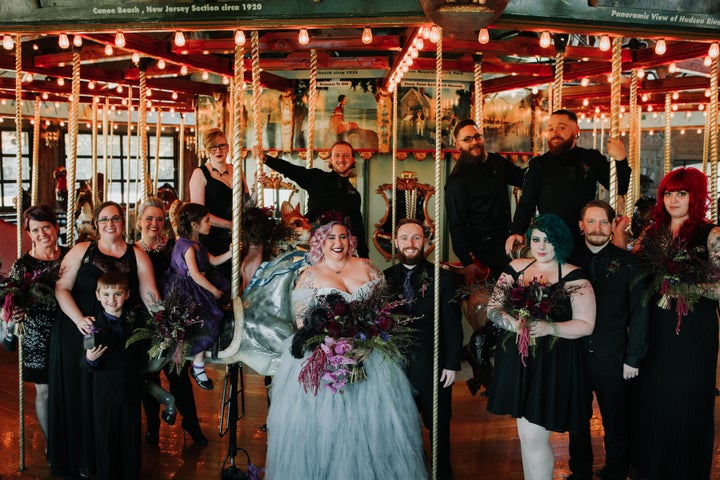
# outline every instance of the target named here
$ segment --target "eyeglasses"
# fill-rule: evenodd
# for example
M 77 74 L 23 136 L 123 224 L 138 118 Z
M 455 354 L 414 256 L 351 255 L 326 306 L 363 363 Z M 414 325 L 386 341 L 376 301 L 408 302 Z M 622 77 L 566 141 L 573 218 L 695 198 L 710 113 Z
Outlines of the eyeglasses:
M 212 154 L 216 153 L 219 149 L 224 150 L 228 149 L 229 145 L 226 143 L 208 147 L 207 150 Z
M 97 219 L 97 223 L 103 223 L 103 224 L 108 222 L 111 221 L 114 223 L 118 223 L 121 221 L 121 217 L 117 215 L 115 215 L 111 217 L 102 217 Z
M 465 143 L 469 143 L 474 140 L 479 141 L 483 139 L 483 135 L 479 133 L 478 133 L 473 136 L 468 136 L 461 139 L 460 140 L 460 141 Z

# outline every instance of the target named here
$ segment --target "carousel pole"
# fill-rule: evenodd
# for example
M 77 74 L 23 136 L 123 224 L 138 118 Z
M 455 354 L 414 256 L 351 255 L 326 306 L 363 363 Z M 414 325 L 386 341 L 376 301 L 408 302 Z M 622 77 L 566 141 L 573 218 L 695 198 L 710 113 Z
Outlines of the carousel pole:
M 162 117 L 162 108 L 158 106 L 157 109 L 156 133 L 155 144 L 155 153 L 154 178 L 154 182 L 153 195 L 157 195 L 157 193 L 159 186 L 159 169 L 160 153 L 161 133 L 162 125 L 161 121 Z
M 80 53 L 74 50 L 73 55 L 72 82 L 72 95 L 69 116 L 69 164 L 67 167 L 67 183 L 68 189 L 66 230 L 67 234 L 67 245 L 71 248 L 74 244 L 75 238 L 75 224 L 74 219 L 76 203 L 76 176 L 77 154 L 78 124 L 78 112 L 80 97 Z
M 260 66 L 259 38 L 259 34 L 257 30 L 253 30 L 251 34 L 252 89 L 253 93 L 253 118 L 255 142 L 262 150 L 263 140 L 262 132 L 261 99 Z M 257 203 L 260 207 L 264 207 L 264 190 L 258 181 L 264 173 L 264 164 L 262 154 L 254 160 L 256 160 L 256 164 L 255 183 L 257 195 Z M 272 140 L 268 138 L 268 143 Z
M 638 79 L 639 75 L 637 69 L 633 69 L 631 73 L 630 96 L 630 105 L 629 109 L 630 121 L 629 134 L 628 161 L 634 175 L 637 169 L 636 166 L 640 164 L 637 155 L 637 144 L 639 141 L 637 134 L 637 124 L 638 120 L 637 113 L 638 105 L 637 101 Z M 629 189 L 627 193 L 627 200 L 624 211 L 625 215 L 632 216 L 632 207 L 635 203 L 637 194 L 634 182 L 631 180 L 629 184 Z
M 393 88 L 392 97 L 393 106 L 392 111 L 393 144 L 392 147 L 392 189 L 391 220 L 391 256 L 393 263 L 395 262 L 396 248 L 395 239 L 396 241 L 396 232 L 397 228 L 396 224 L 397 214 L 397 154 L 398 106 L 398 92 L 399 84 Z
M 484 99 L 482 85 L 482 54 L 473 55 L 474 65 L 474 78 L 475 100 L 475 116 L 474 120 L 480 133 L 484 135 Z M 449 136 L 453 134 L 453 132 L 449 132 Z
M 129 236 L 130 222 L 128 214 L 130 210 L 130 189 L 131 185 L 130 176 L 130 166 L 132 159 L 131 155 L 132 137 L 132 86 L 128 86 L 127 113 L 127 130 L 126 134 L 127 138 L 126 167 L 126 177 L 125 181 L 126 187 L 123 197 L 126 212 L 125 219 L 126 222 L 125 227 L 125 236 L 126 240 L 129 240 Z
M 718 109 L 719 65 L 720 59 L 717 57 L 712 60 L 710 71 L 710 89 L 711 93 L 709 109 L 709 125 L 710 129 L 709 138 L 709 159 L 711 175 L 710 180 L 712 222 L 717 224 L 718 220 L 717 193 L 718 195 Z
M 670 172 L 672 163 L 671 158 L 671 139 L 672 135 L 671 124 L 672 113 L 671 94 L 666 92 L 665 97 L 665 113 L 664 117 L 665 121 L 664 130 L 664 175 Z
M 149 173 L 147 161 L 148 157 L 147 112 L 147 93 L 146 66 L 145 62 L 141 60 L 139 67 L 139 93 L 138 116 L 138 124 L 139 154 L 138 168 L 137 172 L 138 180 L 142 180 L 142 185 L 140 185 L 139 194 L 136 200 L 136 206 L 144 201 L 148 195 Z M 130 236 L 130 230 L 126 233 Z
M 619 138 L 619 128 L 621 97 L 621 86 L 622 64 L 621 52 L 622 46 L 622 37 L 616 37 L 613 39 L 612 52 L 611 88 L 611 107 L 610 130 L 610 138 Z M 610 176 L 609 181 L 609 203 L 616 212 L 618 211 L 618 195 L 616 166 L 614 158 L 609 157 Z
M 313 168 L 314 160 L 315 127 L 316 115 L 317 89 L 317 74 L 318 70 L 317 63 L 317 53 L 316 49 L 310 49 L 310 77 L 308 95 L 308 111 L 307 134 L 308 136 L 306 150 L 306 160 L 307 168 Z M 304 198 L 304 211 L 307 211 L 308 207 L 309 196 L 307 193 Z
M 244 47 L 236 44 L 234 55 L 234 77 L 232 83 L 233 116 L 232 141 L 233 186 L 232 207 L 233 212 L 232 233 L 232 273 L 231 298 L 236 298 L 240 296 L 241 278 L 240 274 L 241 258 L 241 230 L 243 186 L 242 181 L 242 128 L 244 68 Z
M 702 169 L 703 173 L 709 176 L 708 166 L 709 152 L 709 141 L 710 126 L 709 128 L 710 120 L 710 116 L 707 111 L 705 112 L 703 138 Z
M 435 235 L 434 264 L 434 338 L 433 347 L 434 351 L 433 368 L 433 417 L 432 440 L 432 479 L 436 480 L 438 473 L 438 457 L 437 452 L 439 440 L 439 379 L 435 377 L 440 370 L 439 358 L 440 340 L 440 275 L 441 235 Z M 440 206 L 443 202 L 443 195 L 441 171 L 442 163 L 442 125 L 440 120 L 442 116 L 442 85 L 443 63 L 443 33 L 441 27 L 437 27 L 439 32 L 436 47 L 435 109 L 435 189 L 436 195 L 434 209 L 435 225 L 443 225 Z
M 39 172 L 38 170 L 39 166 L 40 130 L 41 97 L 37 96 L 35 101 L 34 108 L 33 143 L 33 150 L 31 176 L 31 201 L 33 205 L 38 204 Z
M 562 95 L 564 71 L 564 59 L 565 53 L 564 48 L 560 48 L 556 44 L 557 51 L 555 61 L 555 75 L 553 91 L 552 112 L 562 109 Z
M 99 197 L 98 194 L 98 151 L 97 153 L 98 145 L 98 98 L 93 97 L 92 104 L 92 126 L 91 141 L 92 163 L 92 193 L 93 205 L 97 206 Z
M 108 118 L 110 114 L 109 97 L 105 97 L 105 105 L 103 109 L 103 135 L 104 147 L 103 151 L 104 169 L 103 194 L 102 200 L 104 201 L 109 198 L 109 176 L 110 172 L 109 167 L 109 156 L 108 154 L 112 137 L 112 127 L 114 126 L 108 124 Z
M 177 172 L 178 184 L 177 190 L 180 196 L 184 196 L 185 174 L 185 113 L 180 113 L 179 140 L 179 155 Z
M 22 256 L 22 230 L 21 226 L 22 214 L 22 198 L 23 194 L 22 177 L 22 80 L 22 49 L 21 36 L 17 34 L 15 40 L 15 115 L 16 165 L 16 178 L 17 194 L 16 207 L 17 257 Z M 15 333 L 17 337 L 18 347 L 18 382 L 19 404 L 18 408 L 19 416 L 19 470 L 23 472 L 26 468 L 25 463 L 25 436 L 24 403 L 23 360 L 23 331 L 21 324 L 17 324 Z

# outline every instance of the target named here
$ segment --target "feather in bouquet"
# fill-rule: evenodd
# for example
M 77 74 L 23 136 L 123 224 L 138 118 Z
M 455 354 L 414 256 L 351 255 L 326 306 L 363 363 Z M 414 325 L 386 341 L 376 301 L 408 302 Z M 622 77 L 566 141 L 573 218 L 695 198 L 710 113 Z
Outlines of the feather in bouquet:
M 306 391 L 311 390 L 316 396 L 321 384 L 335 393 L 342 393 L 345 386 L 363 381 L 366 377 L 363 361 L 373 350 L 378 350 L 385 357 L 398 362 L 404 361 L 406 351 L 414 342 L 414 329 L 408 326 L 415 318 L 394 311 L 405 301 L 392 300 L 388 293 L 378 290 L 365 297 L 348 302 L 341 294 L 335 293 L 319 296 L 307 312 L 304 325 L 294 336 L 291 352 L 297 358 L 303 358 L 305 351 L 312 351 L 310 357 L 303 363 L 298 380 Z
M 55 305 L 54 285 L 58 277 L 58 272 L 53 269 L 48 270 L 43 270 L 27 271 L 16 275 L 12 274 L 4 277 L 0 280 L 0 303 L 3 309 L 3 319 L 6 323 L 10 321 L 16 310 L 26 310 L 32 305 L 42 304 L 45 305 Z
M 638 280 L 645 282 L 645 293 L 642 301 L 646 304 L 651 296 L 657 294 L 661 297 L 656 301 L 659 307 L 668 310 L 675 309 L 677 315 L 676 334 L 679 334 L 683 317 L 687 316 L 703 295 L 703 284 L 720 281 L 720 272 L 707 258 L 707 248 L 703 245 L 691 247 L 682 239 L 673 237 L 669 229 L 650 232 L 642 240 L 639 256 L 642 274 Z
M 562 303 L 566 301 L 579 286 L 570 287 L 559 284 L 548 284 L 543 282 L 541 278 L 534 277 L 529 283 L 525 284 L 521 282 L 511 283 L 498 282 L 492 294 L 490 303 L 497 309 L 506 314 L 518 319 L 516 331 L 516 342 L 523 366 L 527 366 L 526 360 L 535 344 L 535 340 L 530 335 L 530 329 L 532 321 L 542 321 L 553 322 L 550 314 Z M 553 335 L 549 348 L 553 346 L 558 338 Z
M 189 355 L 195 339 L 204 333 L 202 326 L 203 321 L 200 315 L 200 306 L 178 289 L 173 287 L 162 302 L 155 302 L 151 310 L 151 315 L 145 326 L 135 329 L 132 335 L 127 340 L 126 345 L 149 338 L 151 345 L 148 351 L 149 358 L 161 358 L 167 349 L 167 354 L 174 365 L 175 371 L 179 373 L 185 358 Z

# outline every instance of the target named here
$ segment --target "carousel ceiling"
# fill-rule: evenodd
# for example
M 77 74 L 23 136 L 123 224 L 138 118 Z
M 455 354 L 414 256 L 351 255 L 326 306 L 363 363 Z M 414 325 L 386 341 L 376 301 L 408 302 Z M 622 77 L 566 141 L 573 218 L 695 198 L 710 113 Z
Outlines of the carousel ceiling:
M 22 35 L 22 95 L 24 99 L 66 103 L 71 93 L 73 55 L 76 51 L 80 57 L 81 103 L 91 103 L 94 96 L 122 108 L 130 95 L 137 106 L 141 68 L 145 71 L 150 102 L 164 110 L 193 111 L 197 95 L 217 96 L 225 92 L 233 73 L 233 61 L 236 45 L 244 39 L 244 70 L 246 82 L 252 82 L 251 31 L 215 30 L 136 32 L 128 30 L 107 32 L 62 32 Z M 484 94 L 520 89 L 545 90 L 554 79 L 554 67 L 557 51 L 564 49 L 563 103 L 565 107 L 589 113 L 598 108 L 609 111 L 611 55 L 604 35 L 501 29 L 445 34 L 442 39 L 443 69 L 472 82 L 475 61 L 481 61 Z M 259 61 L 261 85 L 278 90 L 293 89 L 297 79 L 308 80 L 310 73 L 312 49 L 317 53 L 318 77 L 342 79 L 347 77 L 370 80 L 374 87 L 383 88 L 393 85 L 393 72 L 403 68 L 404 59 L 413 58 L 404 79 L 435 71 L 436 49 L 430 24 L 366 27 L 316 27 L 303 32 L 296 29 L 259 30 Z M 644 74 L 637 92 L 644 110 L 664 111 L 666 93 L 673 93 L 674 110 L 694 110 L 708 101 L 710 55 L 717 55 L 717 43 L 672 39 L 624 37 L 622 50 L 623 80 L 623 103 L 628 105 L 631 68 L 641 69 Z M 0 99 L 15 99 L 15 35 L 5 34 L 0 52 Z

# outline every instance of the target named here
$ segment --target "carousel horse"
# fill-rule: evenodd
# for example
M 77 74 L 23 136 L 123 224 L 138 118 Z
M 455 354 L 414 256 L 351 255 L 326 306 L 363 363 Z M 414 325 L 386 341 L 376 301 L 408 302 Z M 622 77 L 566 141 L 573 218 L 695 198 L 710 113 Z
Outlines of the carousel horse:
M 75 218 L 76 238 L 78 242 L 89 241 L 96 239 L 96 230 L 92 223 L 93 215 L 93 196 L 89 181 L 85 180 L 80 180 L 80 187 L 77 192 Z
M 307 250 L 308 248 L 312 227 L 306 217 L 301 214 L 299 203 L 294 207 L 287 201 L 283 201 L 281 205 L 280 210 L 283 225 L 292 230 L 293 233 L 291 241 L 287 242 L 280 246 L 280 251 L 288 251 L 294 249 L 298 249 Z
M 66 210 L 67 206 L 68 193 L 67 184 L 67 171 L 64 165 L 56 168 L 53 172 L 53 176 L 56 182 L 55 193 L 56 201 L 58 205 L 62 210 Z

